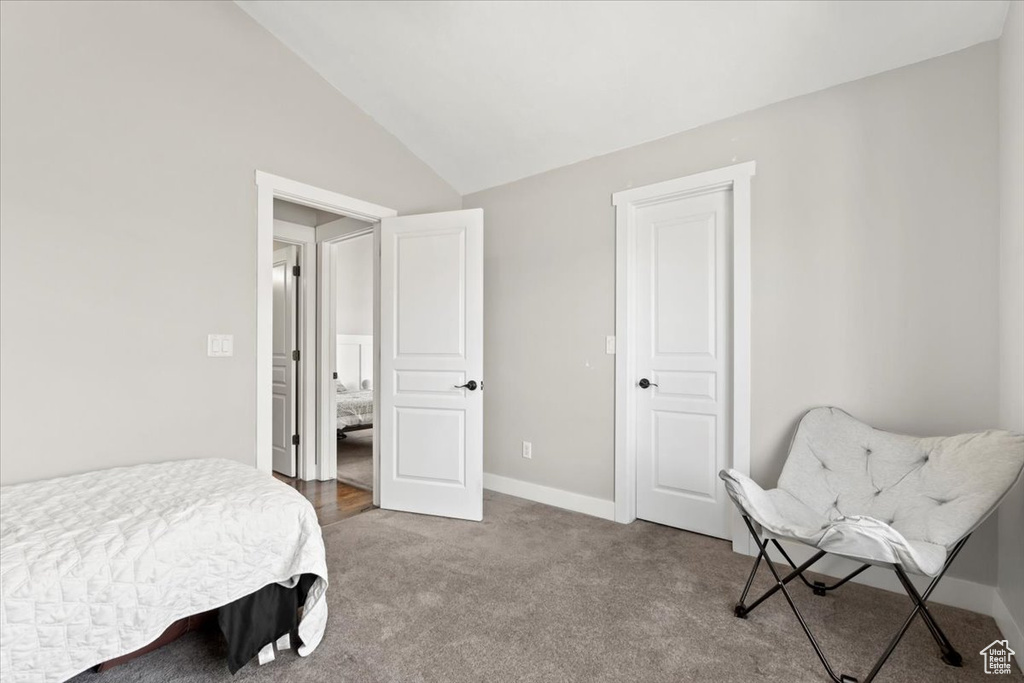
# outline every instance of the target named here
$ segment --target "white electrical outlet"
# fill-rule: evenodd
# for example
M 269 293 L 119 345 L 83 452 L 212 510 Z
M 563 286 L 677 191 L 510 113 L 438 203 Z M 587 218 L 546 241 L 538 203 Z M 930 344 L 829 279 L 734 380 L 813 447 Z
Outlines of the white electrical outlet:
M 532 459 L 532 443 L 527 441 L 522 441 L 522 457 L 528 459 Z
M 613 334 L 606 337 L 606 354 L 613 355 L 616 353 L 616 338 Z
M 208 357 L 229 357 L 233 356 L 233 335 L 225 334 L 210 334 L 208 337 Z

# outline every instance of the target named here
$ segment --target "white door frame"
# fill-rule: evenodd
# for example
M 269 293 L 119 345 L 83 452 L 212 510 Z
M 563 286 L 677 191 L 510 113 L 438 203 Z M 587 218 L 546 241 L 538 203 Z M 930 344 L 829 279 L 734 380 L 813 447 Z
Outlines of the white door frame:
M 615 408 L 615 521 L 628 524 L 636 519 L 636 441 L 634 375 L 636 268 L 636 208 L 690 196 L 730 189 L 733 205 L 733 303 L 732 340 L 733 344 L 732 441 L 731 467 L 749 476 L 750 468 L 750 397 L 751 233 L 750 179 L 755 173 L 755 162 L 749 161 L 731 166 L 615 193 L 611 197 L 616 210 L 616 313 Z M 748 553 L 748 536 L 741 520 L 734 513 L 732 531 L 734 551 Z
M 272 389 L 273 283 L 274 199 L 280 199 L 301 205 L 370 222 L 397 215 L 395 210 L 257 170 L 254 175 L 257 191 L 257 227 L 256 280 L 257 308 L 256 333 L 256 468 L 270 473 L 272 469 Z M 303 434 L 318 435 L 316 401 L 318 387 L 324 383 L 322 377 L 316 377 L 316 362 L 309 362 L 302 371 L 304 380 L 299 404 L 306 418 Z M 321 438 L 316 438 L 317 448 L 302 448 L 297 468 L 302 479 L 330 480 L 329 472 L 336 466 L 334 458 L 321 455 L 327 446 Z M 306 301 L 319 301 L 315 278 L 299 278 Z M 319 359 L 320 353 L 302 348 L 302 359 Z M 316 264 L 315 257 L 305 264 Z M 321 334 L 313 337 L 320 343 Z M 316 343 L 314 350 L 323 344 Z

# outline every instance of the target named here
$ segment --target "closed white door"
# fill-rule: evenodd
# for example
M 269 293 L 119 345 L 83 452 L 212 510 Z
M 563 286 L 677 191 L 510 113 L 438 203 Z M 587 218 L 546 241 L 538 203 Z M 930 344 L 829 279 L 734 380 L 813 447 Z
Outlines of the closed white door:
M 479 209 L 382 219 L 381 226 L 380 279 L 380 382 L 379 391 L 380 503 L 383 508 L 474 520 L 482 520 L 483 324 L 483 212 Z
M 293 269 L 297 264 L 297 247 L 287 247 L 275 251 L 273 271 L 273 423 L 272 434 L 273 470 L 290 477 L 296 476 L 296 455 L 298 447 L 293 441 L 298 423 L 296 411 L 296 364 L 292 353 L 297 349 L 296 292 Z
M 636 212 L 636 267 L 637 279 L 635 368 L 632 391 L 636 391 L 637 517 L 721 538 L 730 538 L 729 503 L 718 472 L 729 465 L 731 425 L 731 259 L 732 242 L 731 189 L 637 207 Z

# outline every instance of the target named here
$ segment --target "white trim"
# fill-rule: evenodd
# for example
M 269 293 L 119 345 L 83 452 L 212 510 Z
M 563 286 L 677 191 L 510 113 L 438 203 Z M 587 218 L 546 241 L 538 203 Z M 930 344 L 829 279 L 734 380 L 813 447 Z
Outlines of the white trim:
M 315 242 L 316 238 L 316 230 L 315 228 L 277 219 L 274 219 L 274 237 L 275 241 L 281 241 L 300 246 L 310 242 Z
M 997 591 L 994 587 L 951 576 L 947 572 L 928 601 L 961 608 L 988 616 L 994 616 L 994 597 Z M 872 567 L 850 581 L 907 596 L 894 572 L 884 567 Z M 816 564 L 809 571 L 835 578 L 842 578 L 859 567 L 861 563 L 828 554 Z M 799 565 L 812 557 L 816 550 L 807 545 L 786 541 L 780 541 L 792 560 Z M 930 581 L 928 577 L 910 575 L 911 580 L 922 592 Z M 773 562 L 789 567 L 781 556 L 774 551 Z M 753 557 L 758 553 L 754 551 L 742 553 Z M 910 599 L 906 598 L 908 609 L 912 606 Z
M 377 425 L 380 425 L 380 414 L 379 388 L 381 384 L 381 378 L 380 367 L 381 363 L 380 334 L 382 324 L 381 315 L 381 228 L 379 221 L 373 230 L 374 241 L 373 254 L 373 285 L 374 289 L 373 306 L 374 354 L 373 369 L 374 404 L 373 422 L 375 427 L 373 431 L 372 474 L 372 503 L 379 508 L 381 504 L 380 489 L 380 454 L 378 446 L 379 441 Z
M 272 471 L 272 331 L 273 250 L 274 232 L 273 203 L 275 198 L 349 217 L 357 218 L 372 223 L 398 214 L 394 210 L 316 187 L 257 170 L 254 175 L 257 188 L 257 226 L 256 273 L 257 312 L 256 329 L 256 444 L 255 467 L 268 472 Z M 303 471 L 302 478 L 326 480 L 333 478 L 331 473 L 336 465 L 335 458 L 324 456 L 327 445 L 322 438 L 316 438 L 316 464 L 311 471 Z M 312 393 L 314 405 L 319 385 L 324 384 L 322 375 L 314 369 L 306 370 L 316 378 L 306 389 Z M 323 419 L 314 411 L 314 427 L 305 434 L 321 435 L 316 426 Z M 316 266 L 315 257 L 304 262 Z M 318 348 L 317 354 L 308 358 L 323 358 Z M 318 347 L 323 335 L 317 334 Z
M 598 498 L 484 472 L 483 477 L 483 485 L 485 489 L 576 512 L 612 521 L 615 519 L 615 506 L 614 501 Z
M 326 211 L 334 214 L 356 218 L 370 222 L 397 215 L 395 210 L 334 192 L 257 170 L 255 174 L 255 181 L 258 189 L 272 191 L 273 197 L 301 205 Z
M 333 295 L 336 285 L 336 275 L 332 257 L 332 251 L 327 243 L 317 243 L 318 260 L 317 305 L 317 365 L 323 378 L 335 370 L 336 346 L 330 342 L 336 327 L 336 314 Z M 318 460 L 325 464 L 321 469 L 322 480 L 328 480 L 337 477 L 337 459 L 328 457 L 329 444 L 336 445 L 336 420 L 328 419 L 330 412 L 336 408 L 333 395 L 335 389 L 334 382 L 320 381 L 317 386 L 319 414 L 317 438 Z
M 1016 622 L 1013 616 L 1003 600 L 999 588 L 993 588 L 992 609 L 992 616 L 1004 638 L 1008 641 L 1010 648 L 1019 654 L 1024 652 L 1024 627 Z M 1018 666 L 1024 657 L 1023 653 L 1018 656 Z
M 370 234 L 374 228 L 374 224 L 364 220 L 354 219 L 354 224 L 350 218 L 343 218 L 316 226 L 317 242 L 332 243 L 341 239 Z
M 756 162 L 750 161 L 690 175 L 636 188 L 629 189 L 613 193 L 612 198 L 613 205 L 618 206 L 624 204 L 645 204 L 651 200 L 662 201 L 663 197 L 696 190 L 707 191 L 707 188 L 719 185 L 730 185 L 744 178 L 748 179 L 756 174 Z
M 756 170 L 755 162 L 750 161 L 731 166 L 614 193 L 611 200 L 616 209 L 616 294 L 615 427 L 615 485 L 614 520 L 627 524 L 636 519 L 636 473 L 634 392 L 628 391 L 634 375 L 633 340 L 635 329 L 635 215 L 637 207 L 691 195 L 726 189 L 732 189 L 733 241 L 733 301 L 732 340 L 733 344 L 732 441 L 733 448 L 731 466 L 745 475 L 750 473 L 750 395 L 751 235 L 750 180 Z M 746 530 L 738 515 L 733 514 L 733 551 L 748 553 L 750 548 Z

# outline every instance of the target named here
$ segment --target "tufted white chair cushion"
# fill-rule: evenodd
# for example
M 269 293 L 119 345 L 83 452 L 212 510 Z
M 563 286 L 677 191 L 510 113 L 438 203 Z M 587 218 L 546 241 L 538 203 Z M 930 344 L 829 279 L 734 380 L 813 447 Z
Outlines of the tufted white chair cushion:
M 941 570 L 948 550 L 985 520 L 1020 477 L 1024 464 L 1024 435 L 999 430 L 948 437 L 919 438 L 888 433 L 870 427 L 837 408 L 815 408 L 801 419 L 777 488 L 765 491 L 749 478 L 731 469 L 720 473 L 734 502 L 770 536 L 801 541 L 833 553 L 872 563 L 902 564 L 908 571 L 934 576 Z

